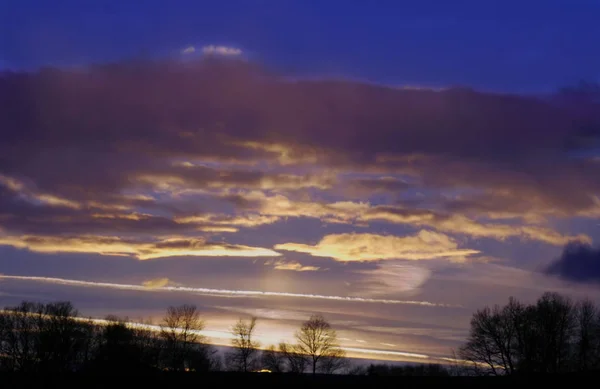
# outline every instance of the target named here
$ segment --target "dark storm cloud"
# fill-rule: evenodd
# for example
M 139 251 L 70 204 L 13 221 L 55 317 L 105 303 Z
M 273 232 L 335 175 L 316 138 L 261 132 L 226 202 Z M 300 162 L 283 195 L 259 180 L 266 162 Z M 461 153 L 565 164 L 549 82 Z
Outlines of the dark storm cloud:
M 572 242 L 565 247 L 561 256 L 549 265 L 545 270 L 546 274 L 556 275 L 564 279 L 577 282 L 587 282 L 600 283 L 600 248 L 594 248 L 590 245 L 576 242 Z

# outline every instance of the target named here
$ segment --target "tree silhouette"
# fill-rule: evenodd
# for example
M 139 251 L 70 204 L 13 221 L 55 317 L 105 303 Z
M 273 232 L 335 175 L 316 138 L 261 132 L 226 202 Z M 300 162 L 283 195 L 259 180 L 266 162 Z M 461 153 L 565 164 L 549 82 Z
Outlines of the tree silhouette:
M 231 370 L 247 372 L 256 369 L 258 362 L 259 351 L 258 348 L 261 344 L 253 339 L 254 333 L 256 326 L 257 317 L 253 317 L 248 321 L 241 319 L 238 320 L 231 330 L 234 337 L 232 341 L 233 350 L 227 353 L 227 362 L 228 366 Z
M 155 364 L 153 360 L 146 357 L 146 354 L 153 352 L 153 346 L 143 341 L 146 331 L 135 329 L 127 324 L 127 319 L 122 319 L 112 316 L 106 318 L 108 323 L 101 330 L 99 345 L 94 360 L 91 364 L 91 369 L 124 372 L 151 370 Z
M 307 356 L 310 361 L 313 374 L 316 374 L 319 364 L 323 365 L 324 371 L 330 373 L 334 371 L 338 368 L 339 360 L 345 358 L 345 352 L 341 350 L 337 342 L 337 336 L 336 332 L 326 320 L 320 315 L 312 315 L 309 320 L 303 323 L 300 329 L 295 335 L 297 342 L 297 348 L 299 352 Z
M 77 313 L 70 302 L 60 302 L 43 304 L 24 301 L 19 306 L 6 308 L 0 316 L 0 335 L 2 336 L 0 344 L 0 352 L 3 356 L 2 361 L 2 369 L 25 372 L 65 372 L 75 370 L 81 358 L 81 352 L 87 348 L 86 344 L 88 340 L 85 324 L 75 320 Z
M 279 351 L 283 356 L 286 362 L 287 366 L 287 370 L 292 373 L 298 374 L 304 372 L 308 363 L 307 355 L 303 354 L 296 345 L 290 345 L 284 342 L 283 342 L 278 345 Z
M 169 362 L 168 367 L 174 370 L 187 370 L 192 351 L 199 349 L 204 342 L 205 344 L 205 338 L 199 332 L 204 329 L 204 321 L 201 319 L 200 314 L 195 305 L 186 305 L 174 306 L 168 307 L 166 314 L 163 319 L 163 323 L 161 327 L 161 336 L 164 340 L 166 344 L 166 350 Z
M 585 371 L 589 369 L 596 369 L 600 368 L 600 311 L 591 301 L 586 299 L 580 302 L 577 306 L 576 310 L 577 332 L 576 338 L 577 338 L 576 350 L 577 356 L 577 365 L 579 370 Z
M 275 346 L 271 346 L 263 351 L 261 361 L 263 368 L 267 369 L 272 372 L 277 373 L 281 373 L 285 371 L 285 358 L 283 353 L 276 350 Z
M 558 373 L 570 371 L 595 369 L 599 368 L 600 342 L 600 317 L 594 304 L 586 300 L 576 305 L 569 299 L 556 293 L 544 293 L 535 304 L 525 306 L 512 297 L 506 306 L 480 309 L 473 315 L 469 336 L 466 343 L 459 351 L 459 357 L 470 362 L 469 366 L 478 374 L 505 375 L 539 373 Z

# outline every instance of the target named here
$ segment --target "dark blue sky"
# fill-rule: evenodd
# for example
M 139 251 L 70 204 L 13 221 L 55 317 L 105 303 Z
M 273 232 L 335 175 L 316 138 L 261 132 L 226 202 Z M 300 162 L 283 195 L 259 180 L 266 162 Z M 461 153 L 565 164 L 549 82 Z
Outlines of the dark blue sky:
M 491 0 L 359 1 L 317 0 L 226 0 L 215 1 L 167 0 L 130 1 L 118 0 L 4 0 L 0 6 L 0 64 L 18 68 L 36 66 L 43 63 L 76 63 L 112 60 L 141 54 L 154 55 L 174 54 L 187 45 L 221 44 L 239 47 L 251 57 L 291 72 L 318 76 L 325 75 L 351 76 L 386 83 L 433 85 L 465 84 L 482 89 L 521 91 L 551 90 L 557 86 L 576 82 L 581 79 L 596 80 L 600 79 L 600 52 L 593 46 L 600 36 L 600 0 Z

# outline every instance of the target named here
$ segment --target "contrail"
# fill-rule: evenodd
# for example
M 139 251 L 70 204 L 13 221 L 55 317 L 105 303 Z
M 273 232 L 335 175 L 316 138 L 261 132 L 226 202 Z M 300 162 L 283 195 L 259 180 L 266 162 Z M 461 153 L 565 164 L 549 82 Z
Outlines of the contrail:
M 63 285 L 106 288 L 140 291 L 152 291 L 183 292 L 201 295 L 214 296 L 264 297 L 302 298 L 309 299 L 329 300 L 353 302 L 389 304 L 414 305 L 436 307 L 461 307 L 456 305 L 442 304 L 425 301 L 382 299 L 342 296 L 279 292 L 247 290 L 238 290 L 218 289 L 178 286 L 147 287 L 142 285 L 126 284 L 122 284 L 76 280 L 48 277 L 4 275 L 0 274 L 0 279 L 6 279 L 43 282 Z
M 362 348 L 342 347 L 345 351 L 363 353 L 373 354 L 386 355 L 404 357 L 416 358 L 421 359 L 427 359 L 432 358 L 428 355 L 405 352 L 398 351 L 384 350 L 370 349 Z

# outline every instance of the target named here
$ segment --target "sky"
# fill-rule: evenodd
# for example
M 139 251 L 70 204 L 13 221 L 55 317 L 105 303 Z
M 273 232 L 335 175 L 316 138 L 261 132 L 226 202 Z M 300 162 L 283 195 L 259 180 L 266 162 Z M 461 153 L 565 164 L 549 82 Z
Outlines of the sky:
M 360 1 L 148 1 L 6 1 L 0 9 L 0 228 L 0 306 L 13 305 L 24 299 L 39 301 L 72 300 L 82 315 L 101 318 L 110 313 L 156 323 L 169 305 L 196 303 L 206 320 L 207 333 L 215 344 L 229 344 L 228 330 L 238 317 L 258 316 L 258 337 L 265 346 L 291 339 L 296 328 L 313 313 L 322 313 L 338 331 L 341 344 L 354 357 L 442 363 L 466 338 L 472 313 L 483 306 L 506 303 L 510 295 L 530 303 L 546 291 L 562 292 L 575 299 L 600 296 L 600 112 L 598 100 L 556 93 L 561 87 L 600 80 L 600 53 L 589 46 L 600 33 L 598 1 L 379 1 L 376 6 Z

